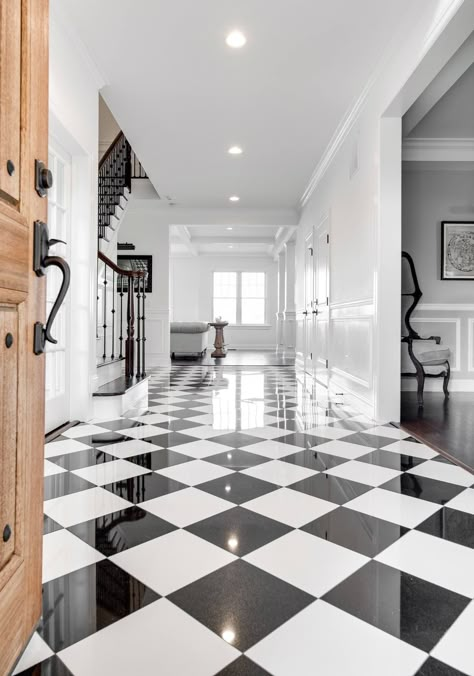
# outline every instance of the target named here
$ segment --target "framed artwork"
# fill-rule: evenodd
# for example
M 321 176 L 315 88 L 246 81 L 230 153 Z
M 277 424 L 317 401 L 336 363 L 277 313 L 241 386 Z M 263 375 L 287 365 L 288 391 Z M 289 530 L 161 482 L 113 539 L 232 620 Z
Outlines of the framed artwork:
M 145 271 L 146 274 L 145 293 L 152 293 L 152 255 L 117 255 L 117 262 L 118 266 L 126 270 L 141 271 Z M 123 290 L 124 292 L 128 291 L 128 278 L 123 278 Z M 118 289 L 122 288 L 118 279 Z M 137 289 L 137 280 L 135 283 Z
M 462 221 L 443 221 L 441 224 L 442 229 L 441 238 L 441 280 L 474 280 L 474 222 Z

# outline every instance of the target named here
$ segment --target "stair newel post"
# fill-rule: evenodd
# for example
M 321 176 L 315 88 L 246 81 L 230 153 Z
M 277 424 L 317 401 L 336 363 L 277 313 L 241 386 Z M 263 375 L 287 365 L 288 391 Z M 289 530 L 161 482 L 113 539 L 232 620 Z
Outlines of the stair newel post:
M 123 298 L 124 294 L 123 289 L 123 275 L 120 275 L 120 332 L 119 339 L 120 349 L 119 358 L 122 359 L 123 357 Z
M 115 272 L 116 271 L 112 270 L 112 308 L 111 312 L 112 316 L 112 333 L 111 356 L 112 361 L 115 357 L 115 316 L 116 312 L 115 307 L 116 287 L 115 282 Z
M 103 324 L 102 326 L 103 330 L 103 359 L 105 360 L 107 356 L 107 283 L 107 265 L 104 265 L 104 270 L 103 293 Z
M 146 285 L 146 280 L 144 275 L 142 282 L 142 346 L 143 344 L 142 351 L 142 358 L 141 375 L 144 377 L 146 374 L 145 361 L 146 343 L 145 320 L 146 319 L 145 314 Z
M 141 324 L 140 301 L 140 293 L 141 277 L 139 276 L 136 281 L 137 287 L 137 296 L 136 294 L 137 302 L 137 336 L 136 340 L 137 346 L 137 363 L 136 374 L 138 378 L 140 376 L 141 366 Z
M 129 276 L 128 281 L 127 308 L 127 328 L 126 351 L 125 373 L 127 377 L 133 377 L 134 373 L 134 328 L 135 318 L 134 295 L 134 278 Z

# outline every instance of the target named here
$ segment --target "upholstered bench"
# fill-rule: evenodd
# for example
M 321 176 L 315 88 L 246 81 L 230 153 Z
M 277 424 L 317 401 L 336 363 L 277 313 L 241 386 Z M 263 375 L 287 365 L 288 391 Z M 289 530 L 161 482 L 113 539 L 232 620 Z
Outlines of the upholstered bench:
M 207 349 L 209 326 L 207 322 L 170 322 L 170 347 L 171 357 L 174 358 L 176 354 L 186 354 L 203 355 Z

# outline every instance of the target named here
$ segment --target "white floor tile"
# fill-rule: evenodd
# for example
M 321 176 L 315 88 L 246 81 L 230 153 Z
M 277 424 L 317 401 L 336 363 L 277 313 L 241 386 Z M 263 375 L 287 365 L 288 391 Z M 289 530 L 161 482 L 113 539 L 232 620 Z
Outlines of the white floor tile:
M 100 487 L 93 488 L 49 500 L 44 505 L 44 509 L 45 513 L 62 526 L 67 527 L 101 516 L 130 507 L 131 503 L 116 495 Z
M 157 435 L 163 432 L 162 428 L 155 427 L 152 425 L 145 425 L 140 426 L 127 428 L 122 430 L 120 430 L 120 434 L 124 435 L 124 436 L 136 439 L 140 439 Z
M 171 415 L 174 410 L 180 410 L 181 407 L 179 403 L 169 404 L 165 403 L 161 403 L 153 406 L 148 406 L 148 411 L 152 414 L 163 414 L 166 416 L 170 413 Z M 147 422 L 146 418 L 151 417 L 152 416 L 143 415 L 145 416 L 141 416 L 141 420 L 138 419 L 138 417 L 134 419 L 141 422 Z M 157 421 L 149 421 L 152 422 L 165 422 L 159 420 Z
M 436 457 L 437 453 L 427 446 L 426 445 L 404 440 L 400 440 L 383 447 L 381 449 L 387 451 L 425 459 L 430 459 Z
M 357 482 L 375 487 L 384 484 L 402 473 L 399 471 L 368 463 L 355 461 L 349 461 L 333 468 L 325 472 L 328 474 Z
M 450 628 L 431 653 L 433 657 L 447 664 L 463 673 L 467 676 L 474 676 L 474 644 L 472 640 L 474 623 L 474 600 L 465 609 Z
M 393 544 L 376 557 L 377 560 L 468 597 L 474 599 L 474 550 L 418 531 L 411 531 L 402 538 Z
M 286 488 L 282 488 L 243 504 L 242 507 L 279 521 L 294 527 L 298 528 L 321 516 L 330 512 L 338 507 L 336 504 Z
M 13 676 L 30 668 L 47 659 L 53 655 L 54 653 L 42 638 L 35 632 L 30 640 L 17 665 L 13 672 Z
M 317 597 L 322 596 L 369 561 L 367 557 L 346 548 L 299 530 L 295 530 L 243 557 L 247 561 L 271 574 L 283 579 L 289 583 Z
M 67 470 L 45 459 L 44 464 L 44 476 L 50 476 L 66 472 Z
M 75 676 L 105 676 L 110 673 L 116 676 L 150 676 L 159 672 L 159 676 L 207 676 L 215 674 L 239 656 L 239 652 L 211 631 L 166 599 L 161 599 L 62 651 L 59 656 Z
M 235 507 L 234 504 L 222 499 L 194 488 L 188 488 L 163 496 L 146 501 L 140 504 L 140 507 L 182 528 L 201 520 Z
M 325 444 L 314 447 L 315 449 L 325 453 L 349 459 L 355 459 L 367 454 L 376 448 L 369 447 L 341 440 L 333 440 Z M 324 433 L 320 435 L 324 438 Z
M 459 510 L 474 515 L 474 489 L 469 488 L 464 491 L 460 493 L 445 505 L 453 509 Z
M 174 447 L 170 447 L 171 450 L 199 459 L 205 458 L 214 455 L 230 450 L 232 450 L 232 447 L 205 439 L 197 441 L 191 441 L 188 443 L 180 444 Z M 193 429 L 189 431 L 192 433 Z
M 320 600 L 309 606 L 246 652 L 247 656 L 275 676 L 313 676 L 317 673 L 326 676 L 413 676 L 426 658 L 425 653 L 366 623 Z
M 184 530 L 177 530 L 170 533 L 110 557 L 112 561 L 161 595 L 165 596 L 225 565 L 232 562 L 236 557 L 222 548 L 212 544 Z
M 408 438 L 410 434 L 404 431 L 392 426 L 379 426 L 366 430 L 364 430 L 364 434 L 378 435 L 378 436 L 400 440 Z
M 302 448 L 291 444 L 287 444 L 269 439 L 264 441 L 242 447 L 243 450 L 273 459 L 278 459 L 303 450 Z
M 449 464 L 444 462 L 428 461 L 413 468 L 407 472 L 413 474 L 466 487 L 470 487 L 474 482 L 474 475 L 460 467 L 453 464 Z
M 169 422 L 170 421 L 176 420 L 176 418 L 161 412 L 156 412 L 149 414 L 143 415 L 131 418 L 131 420 L 147 425 L 151 425 Z M 169 407 L 163 407 L 168 410 L 169 410 Z
M 89 449 L 89 446 L 81 442 L 76 441 L 72 439 L 66 439 L 68 440 L 63 440 L 49 443 L 45 445 L 45 457 L 50 458 Z
M 98 486 L 103 486 L 107 484 L 112 483 L 148 473 L 150 470 L 128 461 L 120 459 L 72 471 L 72 473 Z
M 273 483 L 280 486 L 287 486 L 317 473 L 316 471 L 296 465 L 278 460 L 267 462 L 261 464 L 242 471 L 241 473 L 266 481 Z
M 233 470 L 200 460 L 194 460 L 170 467 L 162 470 L 158 470 L 156 473 L 186 484 L 190 486 L 193 486 L 234 473 Z
M 125 441 L 115 444 L 110 444 L 99 447 L 99 450 L 116 457 L 124 459 L 138 455 L 151 452 L 162 449 L 164 447 L 141 440 L 134 439 L 129 441 Z
M 43 583 L 64 575 L 81 568 L 99 561 L 105 558 L 102 554 L 65 529 L 61 529 L 52 533 L 45 535 L 43 539 Z
M 63 435 L 71 439 L 77 438 L 110 432 L 110 430 L 106 429 L 97 425 L 85 424 L 75 426 L 64 432 Z
M 414 528 L 441 508 L 441 505 L 436 504 L 409 496 L 378 488 L 375 488 L 345 504 L 345 507 L 351 509 L 410 528 Z

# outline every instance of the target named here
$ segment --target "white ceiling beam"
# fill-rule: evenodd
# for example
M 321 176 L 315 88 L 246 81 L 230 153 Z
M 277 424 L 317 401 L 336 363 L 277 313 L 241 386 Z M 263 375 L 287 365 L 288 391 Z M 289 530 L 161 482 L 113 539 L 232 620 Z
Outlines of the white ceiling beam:
M 446 93 L 474 62 L 474 33 L 464 43 L 448 62 L 406 113 L 403 119 L 403 133 L 404 137 L 408 136 L 413 130 Z
M 278 240 L 274 244 L 273 248 L 271 250 L 271 255 L 276 261 L 276 259 L 286 243 L 291 239 L 295 232 L 298 226 L 287 226 L 281 234 Z
M 196 247 L 193 243 L 190 236 L 186 226 L 182 225 L 175 225 L 174 228 L 175 233 L 191 254 L 193 256 L 198 256 L 199 253 Z

